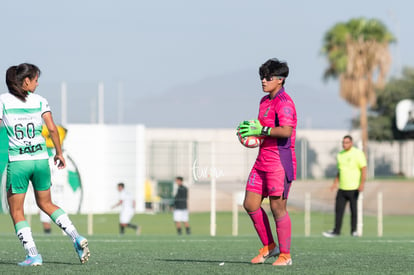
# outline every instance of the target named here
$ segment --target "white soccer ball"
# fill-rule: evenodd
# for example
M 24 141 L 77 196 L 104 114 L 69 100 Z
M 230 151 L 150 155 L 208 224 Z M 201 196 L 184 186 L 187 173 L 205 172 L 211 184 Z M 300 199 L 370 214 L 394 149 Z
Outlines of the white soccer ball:
M 262 144 L 264 137 L 258 136 L 248 136 L 243 138 L 238 129 L 237 134 L 237 136 L 241 144 L 245 147 L 250 148 L 254 148 L 258 147 Z

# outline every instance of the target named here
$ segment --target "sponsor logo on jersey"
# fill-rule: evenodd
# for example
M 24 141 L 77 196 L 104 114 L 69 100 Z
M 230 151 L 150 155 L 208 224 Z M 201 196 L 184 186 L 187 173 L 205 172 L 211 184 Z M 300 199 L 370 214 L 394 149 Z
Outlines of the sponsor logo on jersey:
M 26 154 L 30 153 L 30 154 L 34 153 L 38 151 L 42 151 L 43 149 L 41 145 L 42 144 L 37 144 L 39 145 L 34 145 L 23 148 L 19 148 L 19 154 Z

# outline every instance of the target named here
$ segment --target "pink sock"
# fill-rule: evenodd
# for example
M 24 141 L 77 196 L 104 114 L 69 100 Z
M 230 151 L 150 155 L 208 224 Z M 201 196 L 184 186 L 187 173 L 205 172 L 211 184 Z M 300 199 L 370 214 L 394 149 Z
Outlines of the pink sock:
M 281 218 L 277 219 L 275 223 L 276 223 L 276 228 L 277 236 L 279 244 L 280 252 L 283 253 L 290 253 L 291 239 L 291 222 L 289 214 L 287 213 L 286 215 Z
M 266 213 L 263 209 L 264 208 L 260 208 L 257 210 L 252 212 L 248 212 L 249 215 L 253 222 L 255 228 L 263 245 L 264 246 L 268 245 L 274 242 L 267 214 Z

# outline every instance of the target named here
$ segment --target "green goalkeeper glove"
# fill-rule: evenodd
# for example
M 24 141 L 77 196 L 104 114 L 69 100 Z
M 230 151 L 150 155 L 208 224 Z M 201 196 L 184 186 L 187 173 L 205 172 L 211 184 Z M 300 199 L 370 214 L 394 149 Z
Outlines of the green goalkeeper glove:
M 270 134 L 271 127 L 263 127 L 257 118 L 256 120 L 244 121 L 239 125 L 240 129 L 240 133 L 243 138 L 247 136 L 269 136 Z

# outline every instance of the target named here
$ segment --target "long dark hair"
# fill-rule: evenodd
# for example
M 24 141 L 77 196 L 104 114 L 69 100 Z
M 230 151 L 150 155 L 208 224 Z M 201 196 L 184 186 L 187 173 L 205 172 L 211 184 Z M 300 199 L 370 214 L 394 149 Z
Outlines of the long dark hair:
M 15 96 L 25 102 L 28 92 L 22 88 L 24 79 L 27 77 L 32 81 L 36 76 L 40 76 L 40 69 L 36 66 L 32 64 L 27 63 L 23 63 L 19 65 L 9 67 L 6 73 L 6 82 L 9 92 Z

